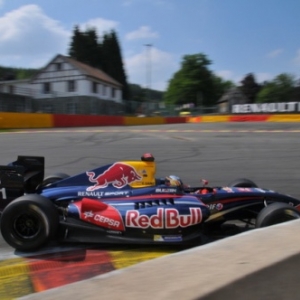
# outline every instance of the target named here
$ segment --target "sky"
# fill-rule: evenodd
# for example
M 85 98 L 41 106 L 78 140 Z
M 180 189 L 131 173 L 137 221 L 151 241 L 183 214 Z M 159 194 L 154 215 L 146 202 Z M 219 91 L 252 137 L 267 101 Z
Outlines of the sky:
M 0 66 L 26 68 L 42 68 L 58 54 L 67 55 L 74 27 L 79 26 L 83 31 L 89 28 L 95 28 L 100 38 L 106 32 L 114 29 L 117 34 L 128 82 L 162 91 L 166 90 L 169 81 L 180 68 L 184 56 L 203 53 L 213 62 L 209 67 L 215 74 L 226 80 L 230 80 L 237 84 L 249 73 L 253 74 L 257 82 L 271 80 L 281 73 L 288 73 L 300 78 L 300 0 L 294 0 L 60 0 L 0 0 Z

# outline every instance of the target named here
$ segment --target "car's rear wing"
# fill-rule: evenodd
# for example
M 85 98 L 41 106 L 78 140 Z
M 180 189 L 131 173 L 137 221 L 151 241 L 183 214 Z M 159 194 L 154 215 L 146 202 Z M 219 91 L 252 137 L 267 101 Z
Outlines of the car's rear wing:
M 23 168 L 24 184 L 24 192 L 27 193 L 33 193 L 35 192 L 37 187 L 43 182 L 44 177 L 45 159 L 44 157 L 36 156 L 18 156 L 17 160 L 16 161 L 9 164 L 9 166 L 13 166 L 19 168 Z
M 0 166 L 0 211 L 2 211 L 5 206 L 14 199 L 24 194 L 24 170 L 22 167 L 16 166 Z
M 34 193 L 36 189 L 42 182 L 44 178 L 44 170 L 45 162 L 44 157 L 32 156 L 18 156 L 17 160 L 5 166 L 0 166 L 0 213 L 6 205 L 17 197 L 21 196 L 25 193 Z

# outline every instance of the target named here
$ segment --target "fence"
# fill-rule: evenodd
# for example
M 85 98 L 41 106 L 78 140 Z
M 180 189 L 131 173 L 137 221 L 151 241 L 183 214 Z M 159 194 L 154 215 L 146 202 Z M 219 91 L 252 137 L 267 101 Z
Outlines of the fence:
M 208 107 L 201 107 L 201 106 L 189 108 L 172 105 L 166 105 L 161 102 L 147 102 L 125 101 L 121 104 L 114 101 L 105 100 L 94 97 L 88 96 L 58 97 L 60 96 L 51 97 L 44 99 L 36 99 L 26 96 L 4 93 L 0 93 L 0 111 L 5 112 L 34 112 L 56 114 L 85 115 L 112 115 L 143 116 L 158 116 L 169 117 L 184 115 L 189 115 L 193 116 L 205 114 L 212 114 L 218 112 L 218 106 Z
M 193 116 L 205 114 L 213 114 L 218 113 L 218 106 L 214 106 L 206 107 L 202 106 L 192 107 L 184 107 L 176 105 L 166 105 L 160 102 L 145 102 L 127 101 L 127 112 L 133 115 L 156 116 L 170 116 L 189 115 Z M 125 109 L 126 112 L 126 106 Z

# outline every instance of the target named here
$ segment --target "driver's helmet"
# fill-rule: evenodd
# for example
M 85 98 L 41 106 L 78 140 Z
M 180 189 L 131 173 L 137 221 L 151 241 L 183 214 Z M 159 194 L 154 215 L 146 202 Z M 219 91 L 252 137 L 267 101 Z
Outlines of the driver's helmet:
M 179 179 L 181 178 L 175 175 L 168 175 L 170 176 L 166 176 L 165 180 L 165 184 L 168 186 L 181 187 L 183 187 L 183 183 L 181 179 Z

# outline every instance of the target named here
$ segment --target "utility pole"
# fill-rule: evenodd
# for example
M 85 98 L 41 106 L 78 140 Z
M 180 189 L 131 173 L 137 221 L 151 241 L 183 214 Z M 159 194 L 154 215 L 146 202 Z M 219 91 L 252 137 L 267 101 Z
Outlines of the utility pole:
M 148 108 L 150 104 L 151 98 L 151 50 L 152 44 L 147 44 L 143 45 L 146 47 L 146 87 L 147 91 L 146 102 L 147 110 L 146 108 L 147 113 L 149 110 Z

